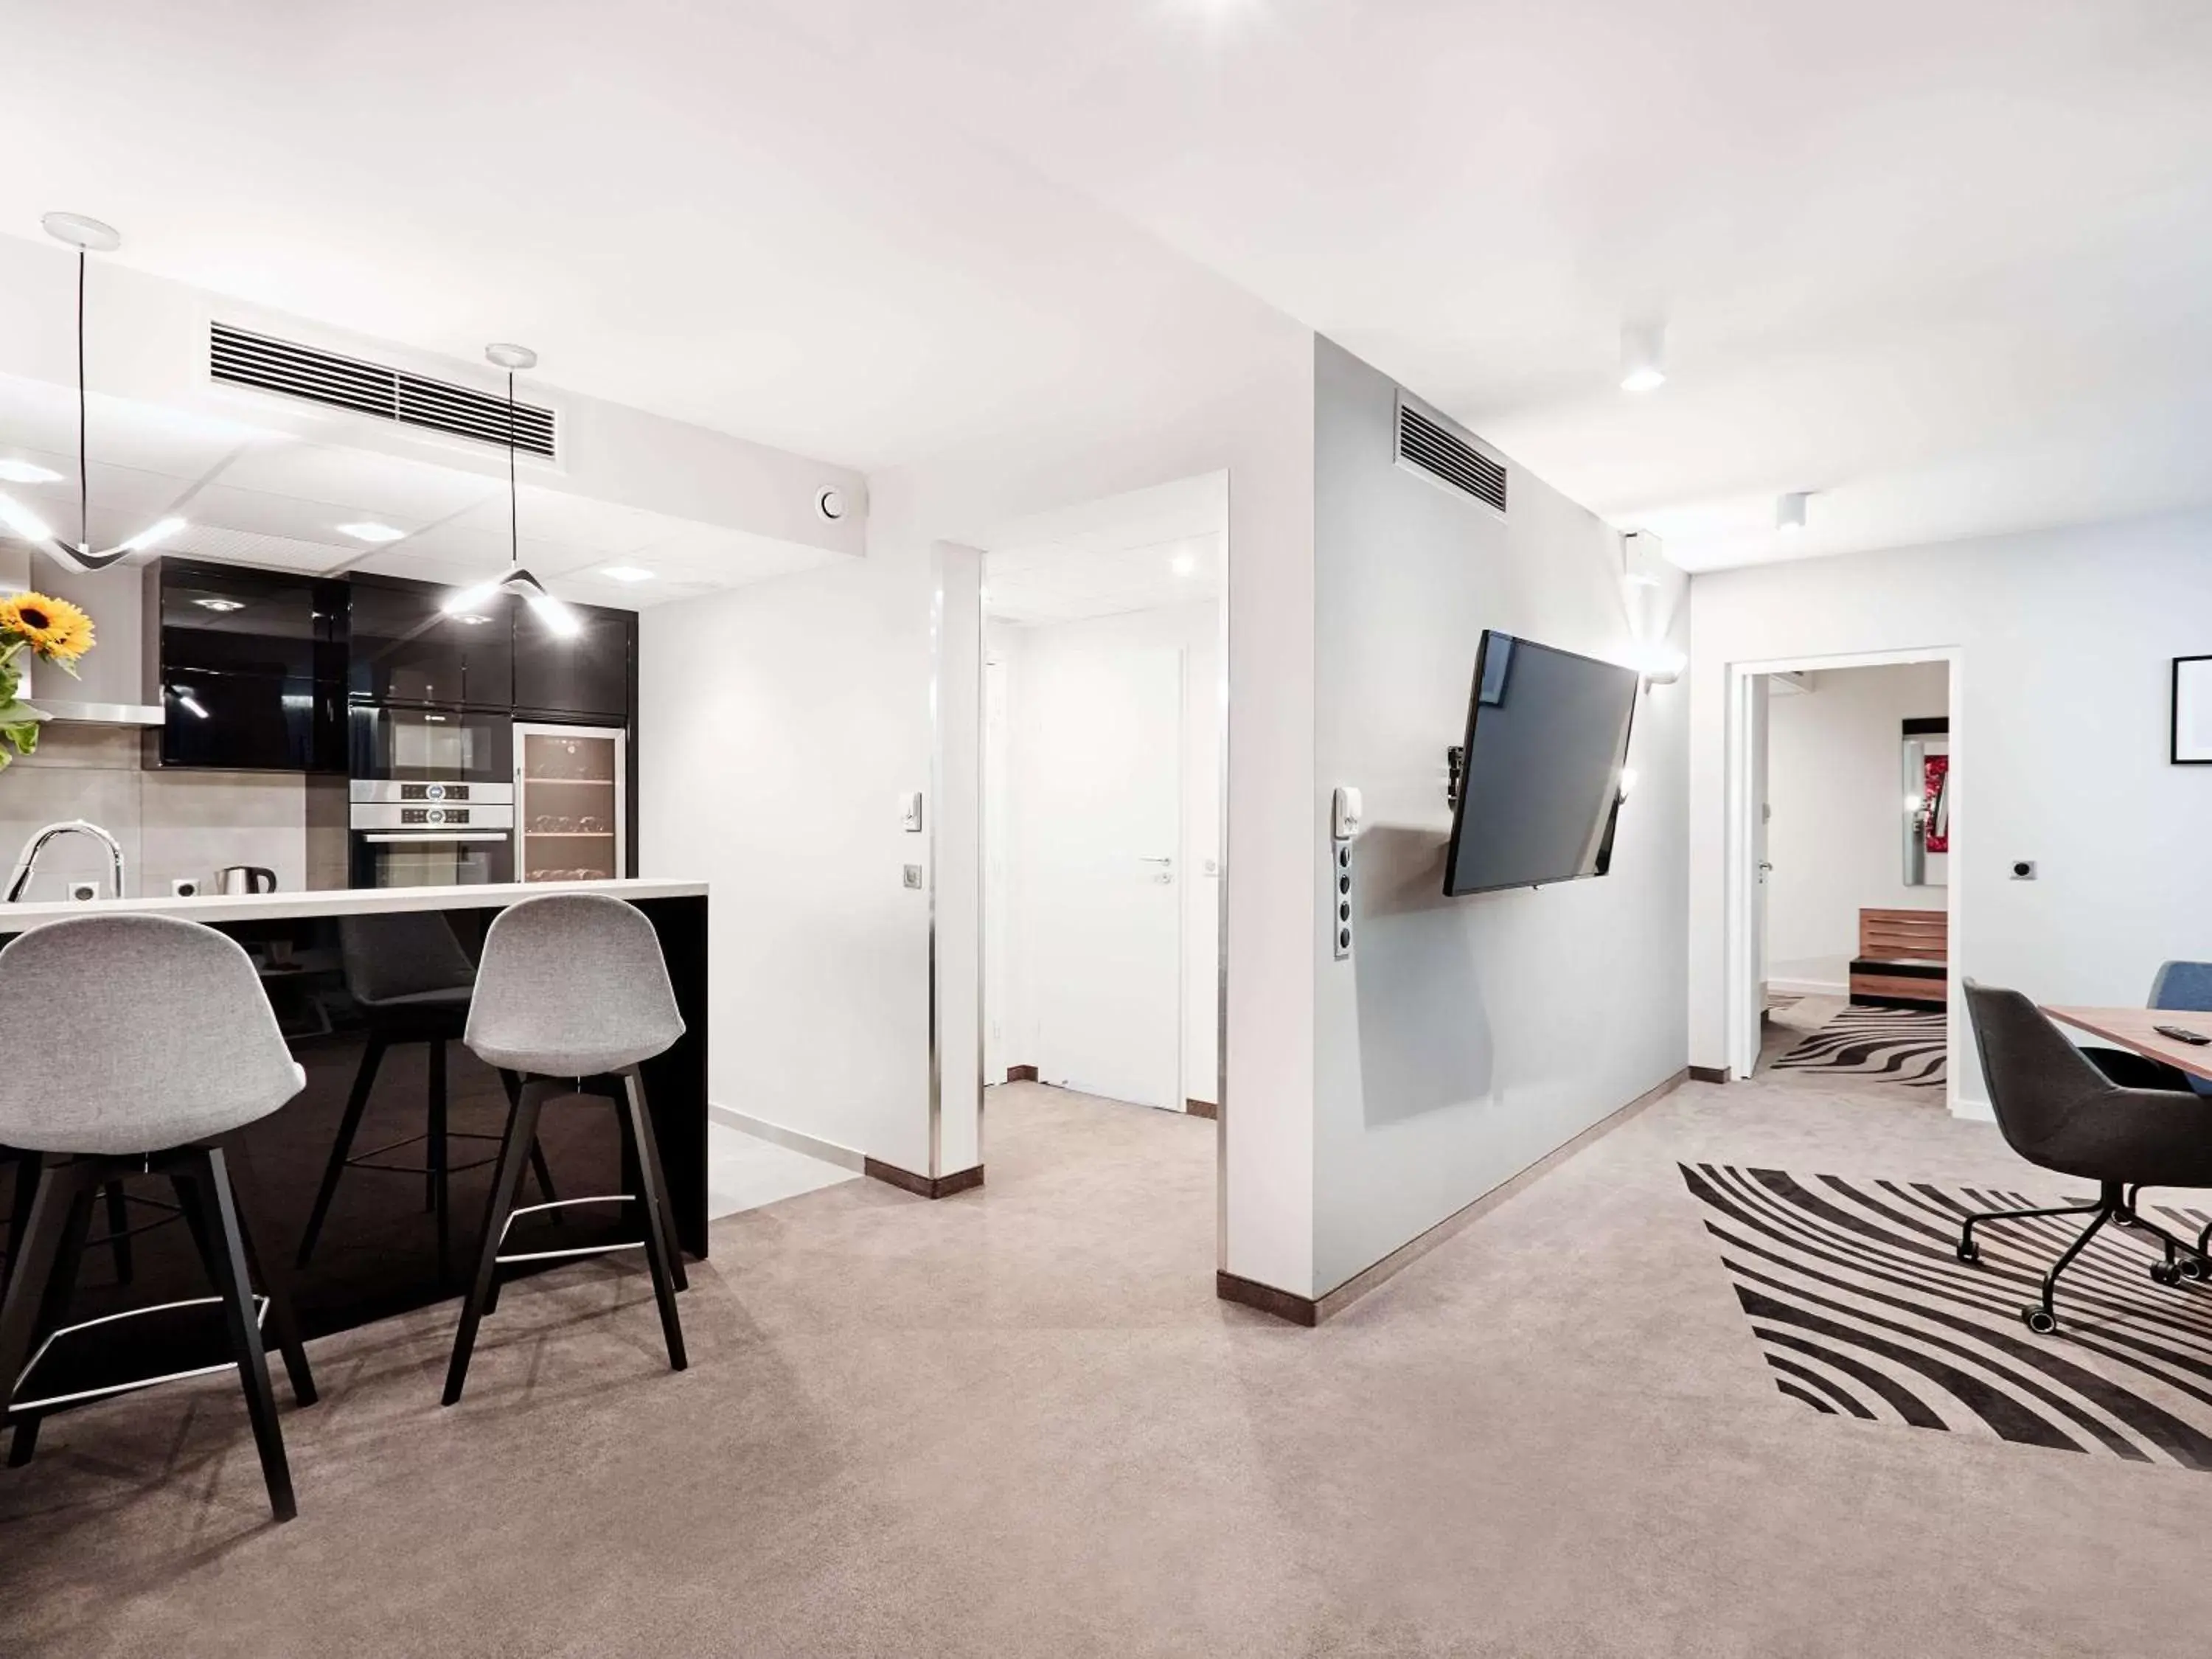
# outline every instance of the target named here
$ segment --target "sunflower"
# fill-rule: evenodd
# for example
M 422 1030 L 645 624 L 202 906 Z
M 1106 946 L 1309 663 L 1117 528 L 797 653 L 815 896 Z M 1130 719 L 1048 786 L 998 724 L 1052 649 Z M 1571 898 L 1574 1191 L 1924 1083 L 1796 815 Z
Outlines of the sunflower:
M 65 663 L 73 662 L 94 644 L 93 621 L 84 611 L 70 602 L 31 592 L 0 598 L 0 640 L 12 636 L 26 642 L 39 657 Z

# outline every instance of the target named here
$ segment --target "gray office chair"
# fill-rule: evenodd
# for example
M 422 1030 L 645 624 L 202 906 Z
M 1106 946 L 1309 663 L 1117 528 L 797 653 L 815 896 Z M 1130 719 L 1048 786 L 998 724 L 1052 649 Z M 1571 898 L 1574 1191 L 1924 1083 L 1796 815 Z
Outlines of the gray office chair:
M 682 1286 L 682 1267 L 639 1063 L 671 1048 L 685 1032 L 653 924 L 635 907 L 605 894 L 555 894 L 522 901 L 501 912 L 487 934 L 464 1041 L 482 1060 L 525 1079 L 509 1117 L 489 1203 L 477 1274 L 465 1305 L 442 1400 L 451 1407 L 461 1395 L 480 1321 L 493 1308 L 501 1268 L 532 1261 L 644 1245 L 672 1369 L 682 1371 L 687 1364 L 674 1293 Z M 584 1079 L 618 1073 L 625 1093 L 617 1115 L 641 1192 L 557 1200 L 519 1210 L 514 1206 L 521 1171 L 546 1103 L 579 1093 Z M 607 1246 L 505 1254 L 507 1234 L 516 1215 L 580 1204 L 641 1201 L 642 1239 Z
M 213 1142 L 273 1113 L 304 1087 L 251 962 L 235 942 L 199 924 L 149 915 L 73 917 L 20 935 L 0 954 L 0 1140 L 40 1157 L 21 1251 L 0 1305 L 0 1417 L 14 1425 L 9 1465 L 28 1461 L 45 1414 L 90 1396 L 76 1385 L 41 1396 L 40 1374 L 52 1347 L 80 1328 L 64 1324 L 96 1195 L 106 1183 L 156 1174 L 169 1179 L 215 1291 L 223 1310 L 273 1511 L 280 1522 L 297 1513 L 252 1285 L 253 1267 L 263 1267 L 263 1298 L 300 1405 L 313 1404 L 315 1392 L 285 1291 L 252 1250 L 223 1150 Z M 157 1376 L 96 1389 L 89 1395 L 105 1397 L 171 1379 Z
M 1972 1232 L 1978 1223 L 2086 1214 L 2093 1219 L 2043 1277 L 2039 1304 L 2022 1310 L 2024 1322 L 2039 1334 L 2056 1330 L 2055 1290 L 2058 1277 L 2107 1220 L 2118 1220 L 2164 1244 L 2164 1259 L 2149 1268 L 2152 1279 L 2166 1285 L 2212 1273 L 2204 1252 L 2143 1218 L 2135 1209 L 2129 1189 L 2146 1185 L 2212 1186 L 2212 1119 L 2194 1096 L 2118 1086 L 2105 1077 L 2023 994 L 1966 981 L 1964 989 L 1978 1049 L 2000 1130 L 2014 1152 L 2039 1167 L 2100 1183 L 2095 1204 L 1979 1213 L 1966 1218 L 1956 1253 L 1970 1264 L 1981 1259 Z

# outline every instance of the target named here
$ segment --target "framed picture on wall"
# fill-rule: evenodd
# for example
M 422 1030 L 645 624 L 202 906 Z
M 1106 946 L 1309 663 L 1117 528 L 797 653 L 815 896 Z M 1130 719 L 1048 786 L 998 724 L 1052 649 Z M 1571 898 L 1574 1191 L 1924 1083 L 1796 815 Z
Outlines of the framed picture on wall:
M 2175 764 L 2212 764 L 2212 655 L 2177 658 L 2173 659 L 2170 759 Z

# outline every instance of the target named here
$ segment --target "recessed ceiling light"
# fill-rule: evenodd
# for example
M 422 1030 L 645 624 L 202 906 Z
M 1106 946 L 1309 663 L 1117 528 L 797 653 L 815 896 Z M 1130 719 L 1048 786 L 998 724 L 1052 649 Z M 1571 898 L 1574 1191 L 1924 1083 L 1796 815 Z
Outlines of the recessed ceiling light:
M 1663 323 L 1651 322 L 1624 325 L 1621 334 L 1620 387 L 1633 393 L 1654 391 L 1665 382 Z
M 244 602 L 234 599 L 217 597 L 204 597 L 194 600 L 193 604 L 199 607 L 218 613 L 228 613 L 245 609 Z
M 0 480 L 17 483 L 38 483 L 60 481 L 62 474 L 49 469 L 21 459 L 0 459 Z
M 616 566 L 604 568 L 600 574 L 608 579 L 623 583 L 638 583 L 655 579 L 655 572 L 635 566 Z
M 1170 568 L 1173 574 L 1179 577 L 1188 577 L 1193 574 L 1197 568 L 1197 561 L 1190 551 L 1185 550 L 1176 553 L 1170 561 Z
M 336 528 L 342 533 L 362 541 L 374 544 L 386 544 L 403 539 L 407 532 L 396 527 L 376 521 L 362 521 L 338 525 Z

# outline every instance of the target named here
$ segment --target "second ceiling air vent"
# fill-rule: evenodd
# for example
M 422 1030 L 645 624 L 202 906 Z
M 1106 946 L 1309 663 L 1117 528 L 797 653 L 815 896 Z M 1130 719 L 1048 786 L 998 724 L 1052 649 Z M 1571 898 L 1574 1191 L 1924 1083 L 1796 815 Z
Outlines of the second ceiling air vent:
M 210 328 L 210 374 L 214 379 L 504 447 L 507 441 L 508 406 L 504 397 L 262 335 L 216 321 Z M 514 447 L 519 452 L 556 459 L 556 413 L 550 409 L 518 402 L 514 406 Z
M 1398 462 L 1420 471 L 1503 514 L 1507 510 L 1508 477 L 1505 466 L 1419 410 L 1401 396 L 1398 401 L 1396 444 Z

